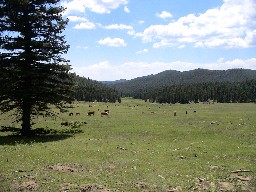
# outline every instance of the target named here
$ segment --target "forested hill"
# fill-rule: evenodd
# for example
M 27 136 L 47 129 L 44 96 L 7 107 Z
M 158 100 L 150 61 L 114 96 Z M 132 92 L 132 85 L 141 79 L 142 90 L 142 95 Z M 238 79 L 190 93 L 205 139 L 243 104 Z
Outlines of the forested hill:
M 165 71 L 155 75 L 151 75 L 134 79 L 128 81 L 120 82 L 113 83 L 108 85 L 114 88 L 119 91 L 122 95 L 124 97 L 128 96 L 132 97 L 145 99 L 146 94 L 148 98 L 152 96 L 148 94 L 158 91 L 163 92 L 159 89 L 173 89 L 169 87 L 178 86 L 182 86 L 182 87 L 190 85 L 195 85 L 199 86 L 201 84 L 207 84 L 212 86 L 215 84 L 224 85 L 220 83 L 227 83 L 232 84 L 239 83 L 251 80 L 256 80 L 256 70 L 242 69 L 218 70 L 195 69 L 197 70 L 194 70 L 182 72 L 171 70 Z
M 77 76 L 76 75 L 74 79 L 75 83 L 75 89 L 73 95 L 74 99 L 81 101 L 89 101 L 108 102 L 114 102 L 118 101 L 121 102 L 121 98 L 119 93 L 115 89 L 108 86 L 100 82 L 92 80 L 91 79 Z

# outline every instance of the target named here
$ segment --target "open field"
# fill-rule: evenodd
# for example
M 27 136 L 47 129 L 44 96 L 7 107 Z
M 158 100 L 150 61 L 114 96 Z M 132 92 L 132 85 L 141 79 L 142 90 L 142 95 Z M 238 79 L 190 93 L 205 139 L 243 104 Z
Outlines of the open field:
M 256 192 L 256 104 L 199 104 L 181 105 L 157 104 L 147 103 L 143 101 L 126 98 L 120 103 L 76 103 L 68 110 L 75 114 L 70 117 L 68 112 L 61 114 L 61 118 L 53 119 L 49 117 L 43 118 L 38 118 L 34 128 L 46 128 L 58 130 L 74 130 L 75 134 L 71 134 L 72 131 L 60 131 L 55 134 L 37 136 L 33 139 L 14 136 L 11 128 L 20 126 L 12 122 L 8 115 L 1 115 L 0 126 L 7 126 L 6 132 L 0 132 L 0 191 L 133 191 L 247 191 Z M 109 115 L 101 117 L 100 112 L 106 109 L 110 110 Z M 60 125 L 64 122 L 74 123 L 68 127 Z M 87 116 L 89 110 L 95 110 L 95 115 Z M 175 110 L 177 115 L 173 116 Z

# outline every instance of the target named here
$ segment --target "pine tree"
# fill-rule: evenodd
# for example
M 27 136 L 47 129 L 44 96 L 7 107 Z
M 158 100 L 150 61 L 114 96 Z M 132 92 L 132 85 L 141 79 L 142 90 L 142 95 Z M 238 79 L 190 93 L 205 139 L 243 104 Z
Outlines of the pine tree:
M 61 55 L 66 53 L 69 47 L 66 43 L 64 35 L 61 34 L 67 24 L 68 20 L 64 20 L 61 14 L 65 8 L 56 5 L 60 0 L 2 0 L 0 3 L 0 48 L 1 52 L 0 57 L 0 83 L 2 88 L 0 90 L 0 111 L 5 112 L 15 110 L 17 117 L 22 123 L 21 135 L 28 135 L 32 134 L 31 123 L 32 114 L 37 114 L 48 109 L 50 103 L 62 109 L 63 102 L 71 102 L 70 92 L 72 91 L 73 83 L 73 76 L 70 72 L 70 67 L 68 64 L 68 60 L 64 59 Z

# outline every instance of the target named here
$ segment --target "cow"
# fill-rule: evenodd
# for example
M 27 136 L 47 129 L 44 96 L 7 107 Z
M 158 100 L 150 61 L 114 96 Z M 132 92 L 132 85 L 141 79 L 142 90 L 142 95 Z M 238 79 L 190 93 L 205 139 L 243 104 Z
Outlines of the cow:
M 86 114 L 89 116 L 96 114 L 95 113 L 95 111 L 90 111 Z
M 109 113 L 109 110 L 105 110 L 103 111 Z
M 63 122 L 62 121 L 61 126 L 69 126 L 69 122 Z
M 69 113 L 69 116 L 73 116 L 73 113 Z
M 103 115 L 108 116 L 108 112 L 101 112 L 101 117 L 105 116 Z
M 78 113 L 75 114 L 77 115 L 75 116 L 80 115 L 79 111 Z

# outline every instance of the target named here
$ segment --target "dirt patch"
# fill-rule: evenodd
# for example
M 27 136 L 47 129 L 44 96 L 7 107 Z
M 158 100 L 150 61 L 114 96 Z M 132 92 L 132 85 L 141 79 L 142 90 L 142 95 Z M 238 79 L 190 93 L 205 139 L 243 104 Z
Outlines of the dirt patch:
M 23 191 L 27 190 L 32 191 L 37 191 L 38 187 L 38 184 L 34 181 L 26 181 L 28 182 L 23 182 L 23 183 L 17 186 L 17 190 L 19 191 Z
M 216 182 L 208 181 L 207 179 L 203 178 L 197 178 L 195 184 L 188 189 L 191 191 L 213 191 L 211 190 L 217 191 L 225 191 L 229 192 L 242 191 L 254 192 L 255 190 L 255 186 L 254 188 L 253 184 L 255 181 L 254 177 L 253 176 L 248 174 L 249 173 L 237 173 L 231 172 L 231 174 L 227 177 L 220 180 Z M 219 169 L 219 167 L 214 167 L 214 169 Z
M 60 185 L 60 190 L 63 191 L 70 191 L 68 190 L 74 191 L 72 190 L 83 192 L 114 192 L 114 190 L 109 189 L 102 185 L 97 184 L 93 184 L 79 185 L 81 186 L 74 184 L 68 183 L 64 183 Z
M 227 182 L 219 182 L 218 185 L 221 191 L 234 191 L 235 189 L 235 185 L 233 183 Z
M 166 191 L 167 192 L 182 192 L 183 191 L 181 186 L 173 187 L 171 186 L 167 188 Z
M 163 191 L 167 191 L 167 189 L 162 187 L 160 187 L 156 185 L 149 184 L 144 182 L 139 181 L 135 183 L 134 184 L 134 188 L 140 191 L 148 192 Z
M 248 181 L 248 182 L 253 180 L 253 177 L 252 176 L 240 175 L 235 173 L 231 173 L 230 176 L 230 178 L 236 179 L 242 181 Z
M 66 191 L 74 189 L 77 189 L 79 187 L 77 185 L 69 183 L 65 183 L 60 185 L 60 190 L 62 191 Z
M 236 182 L 237 186 L 238 187 L 243 191 L 253 192 L 256 191 L 255 188 L 255 184 L 254 187 L 252 183 L 256 182 L 255 177 L 247 173 L 243 173 L 235 172 L 237 173 L 232 172 L 229 177 L 229 179 L 230 179 Z
M 212 182 L 205 180 L 207 179 L 202 178 L 198 178 L 196 182 L 195 186 L 191 187 L 190 190 L 195 191 L 211 191 L 209 190 L 215 187 L 215 184 Z
M 55 166 L 49 166 L 49 169 L 57 171 L 61 171 L 67 173 L 77 172 L 75 171 L 77 170 L 71 167 L 67 166 L 53 165 Z
M 79 190 L 82 192 L 113 192 L 113 190 L 107 189 L 105 186 L 97 184 L 86 184 L 88 185 L 83 185 L 79 187 Z

